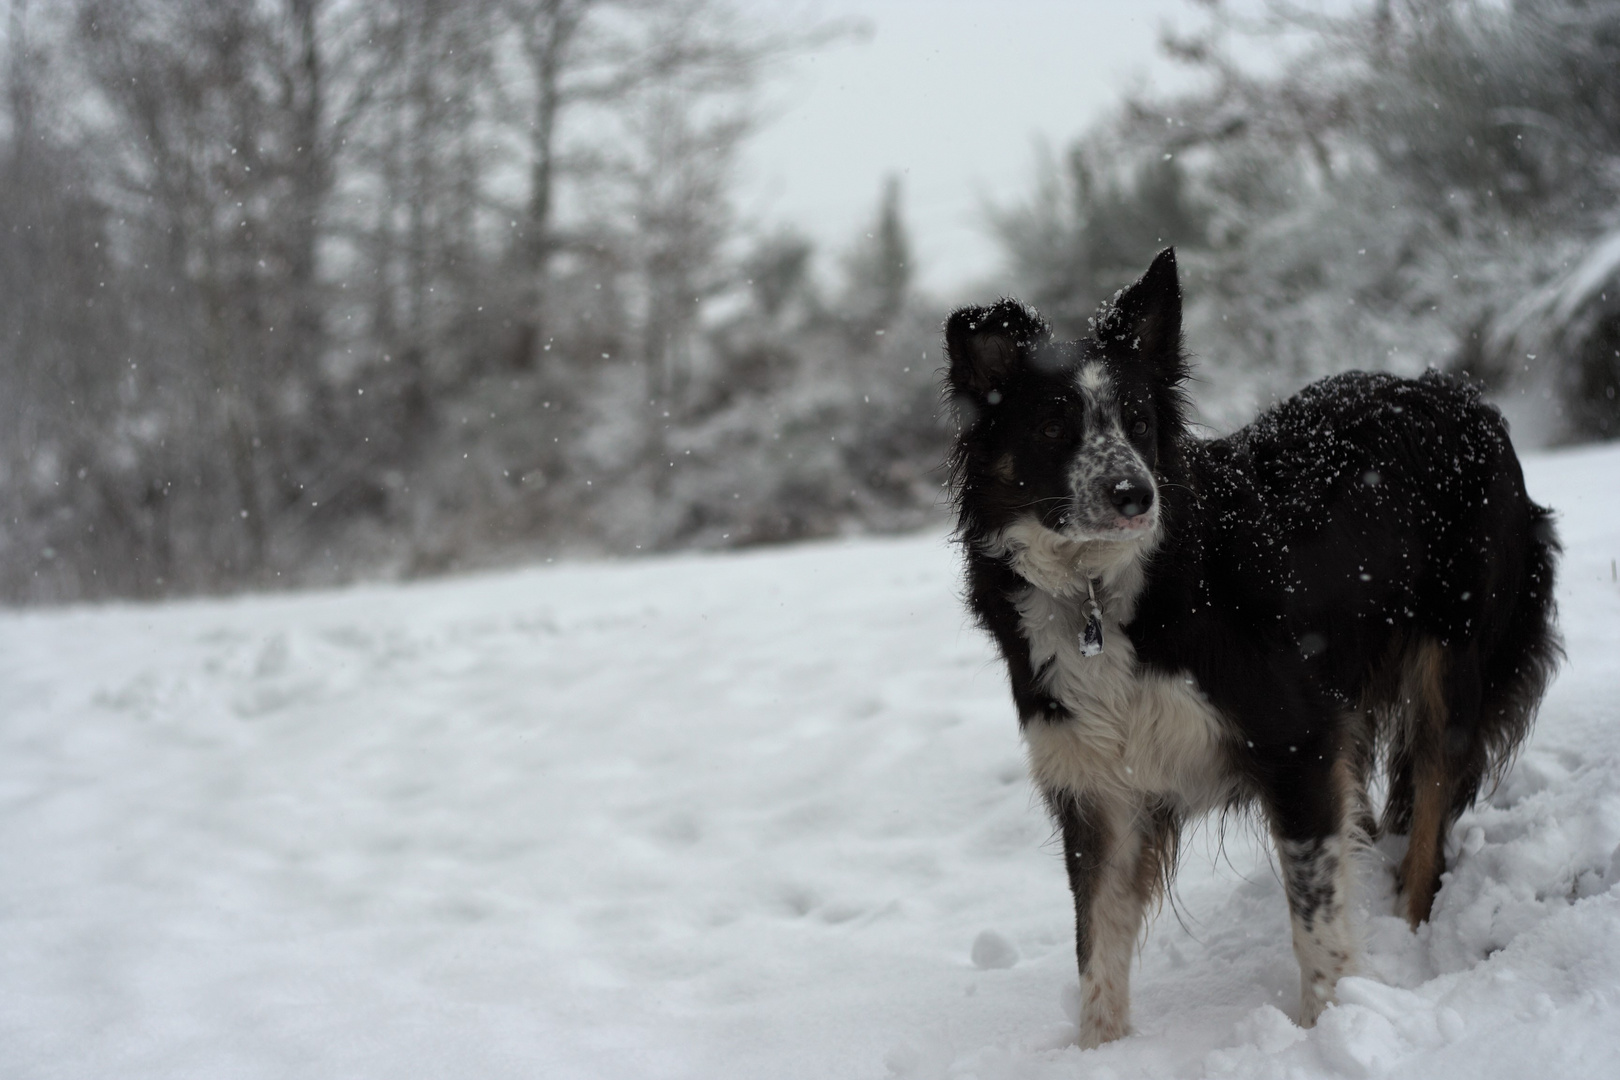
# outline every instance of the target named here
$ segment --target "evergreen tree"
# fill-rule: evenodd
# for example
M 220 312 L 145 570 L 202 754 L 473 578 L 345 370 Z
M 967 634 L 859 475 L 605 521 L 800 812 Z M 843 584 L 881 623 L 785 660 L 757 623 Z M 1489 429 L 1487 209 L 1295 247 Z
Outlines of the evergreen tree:
M 888 328 L 909 300 L 913 273 L 911 243 L 902 217 L 902 191 L 899 176 L 890 176 L 885 180 L 876 215 L 872 224 L 855 243 L 844 261 L 846 288 L 843 314 L 857 338 L 873 335 Z

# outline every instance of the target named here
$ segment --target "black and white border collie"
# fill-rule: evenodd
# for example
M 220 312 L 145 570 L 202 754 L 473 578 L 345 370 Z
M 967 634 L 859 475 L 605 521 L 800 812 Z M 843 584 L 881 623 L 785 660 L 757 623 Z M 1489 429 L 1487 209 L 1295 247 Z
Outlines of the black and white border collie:
M 955 311 L 947 322 L 948 391 L 961 422 L 951 461 L 970 608 L 1003 654 L 1034 780 L 1057 824 L 1074 899 L 1084 1047 L 1119 1038 L 1129 1031 L 1129 967 L 1145 910 L 1171 879 L 1183 822 L 1216 808 L 1251 805 L 1262 811 L 1275 840 L 1302 975 L 1301 1023 L 1313 1024 L 1357 959 L 1346 899 L 1351 844 L 1375 830 L 1366 784 L 1375 762 L 1384 761 L 1388 792 L 1377 829 L 1410 837 L 1397 875 L 1405 914 L 1414 927 L 1428 917 L 1440 880 L 1447 829 L 1523 741 L 1561 649 L 1553 624 L 1554 535 L 1548 511 L 1529 500 L 1503 418 L 1471 388 L 1433 372 L 1416 380 L 1354 372 L 1317 382 L 1226 439 L 1197 439 L 1187 429 L 1180 290 L 1173 250 L 1163 251 L 1140 280 L 1100 308 L 1091 338 L 1057 343 L 1037 313 L 1013 300 Z

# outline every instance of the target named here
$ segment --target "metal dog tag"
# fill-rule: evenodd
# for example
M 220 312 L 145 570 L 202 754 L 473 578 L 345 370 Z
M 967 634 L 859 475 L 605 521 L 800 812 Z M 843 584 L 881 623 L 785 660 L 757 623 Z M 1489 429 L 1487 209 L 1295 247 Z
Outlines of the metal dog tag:
M 1084 609 L 1085 621 L 1081 636 L 1080 650 L 1081 656 L 1090 657 L 1100 655 L 1103 651 L 1103 636 L 1102 615 L 1100 607 L 1094 599 L 1088 599 Z

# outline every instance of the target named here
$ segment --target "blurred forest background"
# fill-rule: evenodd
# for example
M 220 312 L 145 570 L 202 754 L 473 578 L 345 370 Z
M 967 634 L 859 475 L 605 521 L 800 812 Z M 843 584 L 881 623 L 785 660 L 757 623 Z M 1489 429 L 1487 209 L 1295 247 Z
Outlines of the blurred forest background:
M 734 207 L 738 153 L 763 120 L 760 89 L 779 66 L 849 32 L 839 25 L 767 26 L 725 0 L 9 0 L 0 80 L 0 600 L 14 603 L 193 593 L 411 576 L 567 554 L 727 547 L 855 531 L 909 529 L 937 517 L 947 428 L 935 388 L 943 301 L 917 294 L 898 180 L 875 192 L 870 222 L 822 272 L 804 233 L 750 227 Z M 1200 75 L 1192 92 L 1130 101 L 1039 165 L 1024 200 L 987 209 L 1007 270 L 984 287 L 1031 300 L 1067 335 L 1168 242 L 1179 246 L 1204 421 L 1219 431 L 1318 375 L 1355 366 L 1414 372 L 1435 363 L 1485 382 L 1531 443 L 1620 436 L 1620 3 L 1591 0 L 1372 0 L 1322 13 L 1275 3 L 1234 13 L 1206 0 L 1206 28 L 1163 47 Z M 1235 61 L 1274 41 L 1264 70 Z

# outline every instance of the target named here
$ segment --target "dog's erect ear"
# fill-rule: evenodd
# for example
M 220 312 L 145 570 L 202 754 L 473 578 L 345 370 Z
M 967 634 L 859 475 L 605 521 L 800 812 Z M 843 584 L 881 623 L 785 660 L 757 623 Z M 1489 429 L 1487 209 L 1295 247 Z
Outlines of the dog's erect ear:
M 1100 308 L 1096 320 L 1097 339 L 1111 354 L 1123 350 L 1125 355 L 1138 357 L 1168 375 L 1176 376 L 1182 368 L 1182 315 L 1181 292 L 1173 248 L 1166 248 L 1154 260 L 1142 277 Z
M 1049 328 L 1036 312 L 1015 300 L 1005 299 L 990 307 L 969 307 L 958 309 L 948 319 L 945 331 L 947 353 L 950 360 L 949 379 L 953 392 L 983 398 L 1005 385 L 1010 374 L 1030 357 L 1050 336 Z

